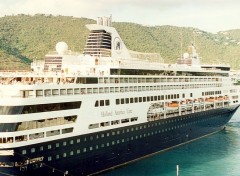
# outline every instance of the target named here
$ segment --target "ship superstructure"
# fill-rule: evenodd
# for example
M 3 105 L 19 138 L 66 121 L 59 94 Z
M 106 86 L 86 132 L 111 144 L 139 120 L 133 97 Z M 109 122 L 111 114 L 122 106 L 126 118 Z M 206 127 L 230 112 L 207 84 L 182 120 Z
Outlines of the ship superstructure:
M 178 59 L 177 64 L 164 64 L 159 54 L 134 52 L 127 49 L 118 33 L 111 25 L 111 18 L 98 18 L 98 24 L 87 25 L 90 32 L 83 54 L 70 51 L 65 42 L 59 42 L 56 46 L 56 51 L 48 53 L 43 61 L 35 61 L 31 64 L 32 72 L 0 72 L 0 113 L 1 117 L 0 130 L 0 173 L 14 175 L 88 175 L 101 172 L 179 145 L 216 132 L 222 129 L 229 120 L 239 106 L 239 87 L 234 85 L 229 75 L 230 67 L 226 65 L 201 65 L 194 45 L 190 46 L 191 52 Z

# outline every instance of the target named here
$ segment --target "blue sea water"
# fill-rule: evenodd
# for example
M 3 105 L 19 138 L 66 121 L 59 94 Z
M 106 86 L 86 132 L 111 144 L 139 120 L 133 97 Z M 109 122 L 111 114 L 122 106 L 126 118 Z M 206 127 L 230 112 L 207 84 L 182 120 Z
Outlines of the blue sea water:
M 176 176 L 176 165 L 179 165 L 179 176 L 240 176 L 240 122 L 234 122 L 228 123 L 225 130 L 219 132 L 204 138 L 195 141 L 170 150 L 165 152 L 160 153 L 151 157 L 129 164 L 125 166 L 108 172 L 101 175 L 102 176 Z

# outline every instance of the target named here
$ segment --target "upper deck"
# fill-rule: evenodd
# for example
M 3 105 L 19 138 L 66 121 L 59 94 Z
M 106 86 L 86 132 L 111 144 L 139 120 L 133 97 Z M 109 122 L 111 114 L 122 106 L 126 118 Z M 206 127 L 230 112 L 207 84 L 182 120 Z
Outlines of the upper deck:
M 12 72 L 4 71 L 0 72 L 0 93 L 1 97 L 19 97 L 24 98 L 33 96 L 36 97 L 46 91 L 48 96 L 49 89 L 52 95 L 59 94 L 60 89 L 71 89 L 70 92 L 77 88 L 79 92 L 89 92 L 108 93 L 112 89 L 117 93 L 120 89 L 133 90 L 148 90 L 147 86 L 160 86 L 159 90 L 163 90 L 169 86 L 176 85 L 175 88 L 202 87 L 207 84 L 209 87 L 219 86 L 230 83 L 221 77 L 228 78 L 230 67 L 227 65 L 200 65 L 200 60 L 193 45 L 192 44 L 190 54 L 184 53 L 182 57 L 178 60 L 176 64 L 165 64 L 159 53 L 141 53 L 128 50 L 117 32 L 111 25 L 111 19 L 107 19 L 106 23 L 98 22 L 98 24 L 87 25 L 88 29 L 91 31 L 83 53 L 71 52 L 65 42 L 59 42 L 56 46 L 56 51 L 47 53 L 43 61 L 35 60 L 31 65 L 32 72 Z M 135 85 L 142 88 L 130 88 Z M 58 89 L 54 88 L 58 85 Z M 167 87 L 161 87 L 162 85 Z

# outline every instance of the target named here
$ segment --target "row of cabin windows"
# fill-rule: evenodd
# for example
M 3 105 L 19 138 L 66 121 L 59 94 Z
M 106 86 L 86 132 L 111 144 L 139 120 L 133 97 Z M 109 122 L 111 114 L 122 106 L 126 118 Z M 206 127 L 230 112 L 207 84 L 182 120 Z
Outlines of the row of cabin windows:
M 108 93 L 114 93 L 125 92 L 154 91 L 159 90 L 184 89 L 195 88 L 214 87 L 220 87 L 223 85 L 220 83 L 215 83 L 211 84 L 197 84 L 177 85 L 167 85 L 147 86 L 136 86 L 116 87 L 109 87 L 89 88 L 82 88 L 58 89 L 50 89 L 40 90 L 36 90 L 36 97 L 49 96 L 70 95 L 85 94 L 89 94 Z M 25 98 L 27 97 L 33 96 L 31 92 L 33 91 L 31 90 L 27 90 L 24 92 L 28 92 L 30 93 L 25 93 L 23 97 Z
M 133 117 L 131 118 L 127 118 L 119 120 L 114 120 L 110 122 L 111 121 L 97 123 L 93 124 L 90 124 L 88 128 L 91 129 L 99 128 L 100 127 L 104 127 L 112 125 L 116 125 L 121 123 L 125 123 L 137 121 L 138 119 L 138 117 Z
M 34 129 L 49 127 L 61 125 L 73 123 L 75 123 L 77 118 L 77 115 L 72 115 L 74 116 L 68 116 L 52 118 L 42 119 L 34 120 L 30 121 L 26 121 L 14 123 L 1 123 L 0 126 L 0 132 L 9 132 L 22 131 Z
M 154 83 L 171 82 L 206 82 L 221 82 L 222 80 L 222 78 L 207 78 L 197 77 L 193 78 L 187 77 L 183 78 L 179 77 L 170 77 L 152 78 L 147 77 L 143 78 L 122 78 L 124 77 L 116 78 L 100 77 L 99 79 L 99 83 Z
M 164 100 L 164 95 L 159 96 L 161 95 L 157 96 L 152 96 L 142 97 L 126 98 L 116 99 L 116 105 L 123 104 L 135 103 L 142 102 L 156 101 L 160 100 Z M 166 100 L 171 99 L 178 99 L 180 97 L 179 94 L 173 94 L 169 95 L 165 95 L 165 98 Z M 185 94 L 183 94 L 182 97 L 185 98 Z
M 104 106 L 109 106 L 110 104 L 110 100 L 108 99 L 106 100 L 97 100 L 95 103 L 95 107 Z
M 54 111 L 69 110 L 75 109 L 79 109 L 81 106 L 81 101 L 76 101 L 74 102 L 64 102 L 58 103 L 40 104 L 33 105 L 7 106 L 0 106 L 0 115 L 7 115 L 24 114 L 37 113 Z
M 73 127 L 69 128 L 65 128 L 61 130 L 60 129 L 56 130 L 49 131 L 36 133 L 27 135 L 24 135 L 12 137 L 8 137 L 0 138 L 0 143 L 7 143 L 20 142 L 25 141 L 32 140 L 40 138 L 48 137 L 57 135 L 69 133 L 73 132 Z
M 209 91 L 207 92 L 202 92 L 202 96 L 207 95 L 214 95 L 221 94 L 221 91 Z
M 90 151 L 95 150 L 117 144 L 127 142 L 131 140 L 138 139 L 145 137 L 162 133 L 167 132 L 181 128 L 192 125 L 200 123 L 205 122 L 214 118 L 224 117 L 224 114 L 220 114 L 217 116 L 209 116 L 209 118 L 203 119 L 199 118 L 199 120 L 194 121 L 179 125 L 174 125 L 170 127 L 165 128 L 156 130 L 138 135 L 130 136 L 132 137 L 123 138 L 109 142 L 105 143 L 97 144 L 95 146 L 85 147 L 81 149 L 78 149 L 74 151 L 67 152 L 61 153 L 62 157 L 72 156 L 76 154 L 84 153 Z M 43 151 L 45 147 L 46 149 L 51 150 L 51 149 L 56 150 L 55 148 L 59 148 L 60 147 L 60 143 L 56 143 L 54 149 L 54 145 L 50 144 L 44 147 L 40 145 L 39 151 Z M 161 124 L 161 122 L 157 122 L 152 124 L 136 127 L 135 128 L 136 130 L 145 128 L 157 126 Z M 176 121 L 192 118 L 191 116 L 179 119 L 169 120 L 169 123 Z M 34 153 L 36 152 L 36 148 L 31 148 L 30 152 Z M 119 130 L 113 133 L 112 131 L 112 135 L 119 134 L 121 134 Z M 134 130 L 133 126 L 132 128 L 131 128 L 124 130 L 128 132 Z M 70 140 L 68 145 L 72 145 L 74 144 L 74 140 Z M 62 141 L 62 146 L 67 146 L 67 142 L 65 140 L 63 143 Z M 27 150 L 23 149 L 22 152 L 23 155 L 27 154 Z M 52 156 L 48 156 L 48 161 L 52 161 Z M 56 154 L 56 159 L 60 158 L 60 154 Z M 80 144 L 80 139 L 77 139 L 76 142 Z M 93 138 L 91 135 L 90 139 L 93 140 Z M 100 136 L 104 137 L 104 134 Z M 86 141 L 86 138 L 84 138 L 84 141 Z M 192 131 L 191 127 L 189 130 Z M 97 139 L 99 138 L 97 134 Z M 164 123 L 168 123 L 167 121 Z M 108 135 L 105 136 L 109 136 L 109 132 Z

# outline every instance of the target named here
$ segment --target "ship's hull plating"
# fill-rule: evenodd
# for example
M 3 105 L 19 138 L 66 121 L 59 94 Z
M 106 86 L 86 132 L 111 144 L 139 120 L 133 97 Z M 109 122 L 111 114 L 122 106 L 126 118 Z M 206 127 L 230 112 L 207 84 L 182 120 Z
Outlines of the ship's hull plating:
M 218 131 L 223 129 L 224 125 L 228 122 L 235 111 L 236 111 L 237 107 L 226 107 L 224 108 L 216 109 L 179 116 L 126 127 L 119 128 L 105 131 L 58 140 L 34 145 L 26 146 L 14 149 L 15 155 L 10 159 L 13 161 L 22 159 L 26 157 L 30 159 L 38 157 L 44 157 L 43 162 L 29 163 L 21 167 L 0 167 L 0 174 L 7 173 L 10 175 L 50 175 L 54 176 L 61 175 L 88 175 L 96 173 L 125 164 L 132 161 L 139 159 L 164 150 L 193 140 Z M 26 150 L 26 154 L 22 155 L 22 150 Z M 6 158 L 1 158 L 1 160 L 9 160 Z

